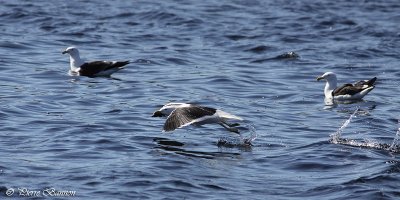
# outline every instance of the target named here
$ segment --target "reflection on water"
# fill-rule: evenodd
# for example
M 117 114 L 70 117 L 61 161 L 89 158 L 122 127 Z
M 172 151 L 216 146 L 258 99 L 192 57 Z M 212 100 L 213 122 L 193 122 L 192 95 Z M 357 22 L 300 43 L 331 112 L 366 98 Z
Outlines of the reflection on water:
M 324 109 L 331 109 L 337 107 L 337 103 L 332 99 L 334 98 L 324 98 L 324 102 L 325 104 Z
M 240 153 L 220 152 L 210 152 L 202 151 L 186 150 L 183 143 L 164 138 L 155 138 L 154 140 L 157 144 L 156 149 L 160 149 L 168 152 L 172 152 L 177 154 L 180 155 L 191 157 L 203 158 L 208 159 L 214 159 L 218 158 L 227 157 L 240 156 L 241 154 Z

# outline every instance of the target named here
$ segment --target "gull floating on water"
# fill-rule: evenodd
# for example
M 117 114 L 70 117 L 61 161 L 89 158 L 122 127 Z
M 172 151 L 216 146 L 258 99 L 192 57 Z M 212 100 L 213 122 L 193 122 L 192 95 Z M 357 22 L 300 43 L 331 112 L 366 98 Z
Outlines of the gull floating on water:
M 326 80 L 326 84 L 324 90 L 325 98 L 329 99 L 340 100 L 338 101 L 353 100 L 359 100 L 361 99 L 371 91 L 375 88 L 374 84 L 377 79 L 376 77 L 373 78 L 369 80 L 365 80 L 359 81 L 353 84 L 349 83 L 343 85 L 339 87 L 337 87 L 337 78 L 335 73 L 331 72 L 327 72 L 321 76 L 317 77 L 317 80 Z
M 163 131 L 170 131 L 190 125 L 199 125 L 216 123 L 220 125 L 229 131 L 239 134 L 239 130 L 234 126 L 239 126 L 239 123 L 229 124 L 226 122 L 232 120 L 237 120 L 242 121 L 243 119 L 237 116 L 228 113 L 221 110 L 192 104 L 184 103 L 168 103 L 158 110 L 154 112 L 152 117 L 167 117 L 166 121 L 163 128 Z
M 79 53 L 78 49 L 74 47 L 68 47 L 67 49 L 62 52 L 62 54 L 66 54 L 66 53 L 70 55 L 70 73 L 73 75 L 87 76 L 91 77 L 98 76 L 110 76 L 111 74 L 124 68 L 125 65 L 129 64 L 129 61 L 98 61 L 86 62 L 81 59 Z

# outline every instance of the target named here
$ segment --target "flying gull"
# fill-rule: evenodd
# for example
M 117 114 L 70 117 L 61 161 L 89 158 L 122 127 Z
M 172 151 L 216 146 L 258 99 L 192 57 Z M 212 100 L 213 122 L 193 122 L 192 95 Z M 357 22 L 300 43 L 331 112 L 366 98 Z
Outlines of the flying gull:
M 337 78 L 335 73 L 331 72 L 327 72 L 321 76 L 317 77 L 318 81 L 323 79 L 326 80 L 326 84 L 324 90 L 325 98 L 329 99 L 340 100 L 338 101 L 353 100 L 359 100 L 361 99 L 371 91 L 375 88 L 374 84 L 377 79 L 376 77 L 373 78 L 369 80 L 365 80 L 359 81 L 353 84 L 348 83 L 343 85 L 339 87 L 337 87 Z
M 84 62 L 80 57 L 78 49 L 74 47 L 68 47 L 67 49 L 62 52 L 62 54 L 66 54 L 66 53 L 70 55 L 70 73 L 74 75 L 87 76 L 91 77 L 98 76 L 109 76 L 113 73 L 119 70 L 125 68 L 123 67 L 129 63 L 129 61 L 100 61 Z
M 167 117 L 166 121 L 163 128 L 163 131 L 170 131 L 190 125 L 199 125 L 216 123 L 220 125 L 229 131 L 239 134 L 239 130 L 234 127 L 239 125 L 238 123 L 228 124 L 227 121 L 234 120 L 238 120 L 240 121 L 244 119 L 228 113 L 221 110 L 192 104 L 184 103 L 168 103 L 158 110 L 154 112 L 152 117 Z

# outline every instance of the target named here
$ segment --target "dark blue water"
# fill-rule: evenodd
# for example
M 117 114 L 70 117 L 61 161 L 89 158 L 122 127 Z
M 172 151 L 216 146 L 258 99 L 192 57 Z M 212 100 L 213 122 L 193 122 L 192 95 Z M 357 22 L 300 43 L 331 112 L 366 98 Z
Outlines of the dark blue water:
M 75 198 L 86 199 L 394 199 L 400 198 L 400 160 L 396 137 L 399 116 L 400 6 L 399 1 L 256 1 L 194 1 L 76 1 L 0 1 L 0 103 L 0 189 L 2 197 L 26 198 L 19 193 L 21 189 L 40 192 L 37 199 L 47 199 L 43 192 L 50 187 L 58 191 L 75 191 Z M 171 101 L 196 103 L 221 109 L 246 119 L 242 129 L 243 137 L 257 136 L 252 146 L 243 145 L 236 135 L 228 133 L 220 126 L 208 125 L 201 128 L 189 127 L 170 133 L 162 133 L 163 120 L 151 118 L 152 112 L 164 104 Z M 377 87 L 362 102 L 325 106 L 323 93 L 324 84 L 314 79 L 327 71 L 337 72 L 340 84 L 378 76 Z M 73 77 L 68 75 L 69 59 L 60 52 L 68 46 L 77 46 L 85 60 L 132 60 L 132 65 L 108 78 Z M 288 52 L 295 52 L 299 57 L 279 56 Z M 339 129 L 354 112 L 354 117 Z M 218 141 L 228 141 L 227 144 L 218 145 Z M 331 139 L 339 133 L 341 138 Z M 57 199 L 72 199 L 65 196 Z

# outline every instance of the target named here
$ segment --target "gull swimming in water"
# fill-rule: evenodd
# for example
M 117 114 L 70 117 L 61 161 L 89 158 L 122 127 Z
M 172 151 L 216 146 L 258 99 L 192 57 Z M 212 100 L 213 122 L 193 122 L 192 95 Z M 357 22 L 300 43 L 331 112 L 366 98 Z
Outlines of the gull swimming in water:
M 185 103 L 168 103 L 158 110 L 154 112 L 152 117 L 167 117 L 166 121 L 163 128 L 163 131 L 170 131 L 190 125 L 199 125 L 216 123 L 220 125 L 229 131 L 239 134 L 239 130 L 235 127 L 240 125 L 237 123 L 232 124 L 228 124 L 227 121 L 233 120 L 237 120 L 242 121 L 243 119 L 237 116 L 228 113 L 218 109 L 191 104 Z
M 79 53 L 78 49 L 74 47 L 69 47 L 63 51 L 62 54 L 69 54 L 70 56 L 70 73 L 73 75 L 87 76 L 91 77 L 98 76 L 110 76 L 111 74 L 124 68 L 125 65 L 129 64 L 129 61 L 98 61 L 86 62 L 81 59 Z
M 377 79 L 376 77 L 373 78 L 369 80 L 365 80 L 359 81 L 353 84 L 349 83 L 343 85 L 339 87 L 337 87 L 337 78 L 335 73 L 331 72 L 326 72 L 321 76 L 317 77 L 317 80 L 326 80 L 326 84 L 324 90 L 325 98 L 328 99 L 332 99 L 341 101 L 350 100 L 359 100 L 361 99 L 371 91 L 375 88 L 374 84 Z

